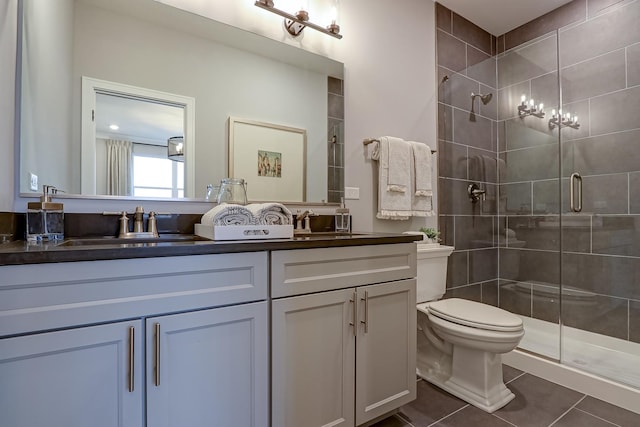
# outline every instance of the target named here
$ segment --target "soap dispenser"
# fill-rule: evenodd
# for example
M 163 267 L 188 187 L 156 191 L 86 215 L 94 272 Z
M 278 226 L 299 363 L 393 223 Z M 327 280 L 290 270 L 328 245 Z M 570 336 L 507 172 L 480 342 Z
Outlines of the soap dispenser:
M 345 207 L 344 199 L 342 196 L 341 201 L 341 207 L 336 209 L 335 214 L 335 232 L 350 232 L 350 216 L 349 209 Z
M 63 203 L 52 202 L 52 194 L 56 194 L 57 190 L 54 186 L 44 185 L 43 192 L 39 202 L 29 202 L 27 206 L 27 226 L 26 237 L 28 241 L 35 242 L 58 240 L 64 239 L 64 220 Z

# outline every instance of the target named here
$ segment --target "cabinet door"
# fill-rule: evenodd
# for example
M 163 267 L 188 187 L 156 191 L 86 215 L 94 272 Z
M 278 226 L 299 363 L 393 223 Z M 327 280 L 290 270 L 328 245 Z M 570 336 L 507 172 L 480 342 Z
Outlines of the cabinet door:
M 143 339 L 141 320 L 59 331 L 12 338 L 0 339 L 0 424 L 4 426 L 19 427 L 48 426 L 139 427 L 143 425 L 142 343 Z M 133 373 L 133 383 L 129 380 Z
M 261 302 L 151 318 L 147 319 L 147 425 L 155 427 L 174 426 L 232 426 L 255 427 L 268 426 L 268 334 L 267 303 Z
M 359 322 L 356 340 L 356 426 L 364 423 L 399 407 L 415 399 L 416 394 L 416 279 L 411 279 L 358 288 L 358 314 Z
M 272 426 L 285 427 L 354 426 L 354 384 L 355 342 L 353 332 L 355 289 L 347 289 L 303 296 L 284 298 L 272 302 Z

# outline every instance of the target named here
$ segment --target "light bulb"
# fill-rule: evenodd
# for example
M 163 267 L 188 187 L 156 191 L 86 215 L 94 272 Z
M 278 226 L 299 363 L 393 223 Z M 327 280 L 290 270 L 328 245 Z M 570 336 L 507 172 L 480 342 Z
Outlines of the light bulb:
M 543 109 L 544 104 L 542 103 L 540 103 L 538 107 L 538 108 L 541 112 Z
M 575 117 L 574 115 L 573 122 L 577 124 L 578 120 L 578 116 L 576 115 Z
M 554 118 L 555 118 L 556 114 L 556 110 L 554 109 L 553 108 L 551 113 Z
M 523 94 L 521 97 L 521 102 L 524 103 L 525 103 L 526 99 L 526 95 Z
M 530 106 L 534 107 L 533 106 L 535 105 L 534 99 L 531 99 L 529 102 Z

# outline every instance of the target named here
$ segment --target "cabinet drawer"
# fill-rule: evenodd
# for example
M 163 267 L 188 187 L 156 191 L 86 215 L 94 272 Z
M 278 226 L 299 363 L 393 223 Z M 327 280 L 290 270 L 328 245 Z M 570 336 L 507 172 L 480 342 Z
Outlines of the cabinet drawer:
M 404 244 L 376 245 L 279 251 L 273 251 L 271 261 L 271 294 L 274 298 L 297 295 L 343 288 L 412 278 L 416 276 L 416 246 L 413 242 Z
M 0 336 L 137 317 L 262 300 L 267 299 L 268 259 L 267 252 L 133 259 L 47 264 L 8 266 L 0 267 Z

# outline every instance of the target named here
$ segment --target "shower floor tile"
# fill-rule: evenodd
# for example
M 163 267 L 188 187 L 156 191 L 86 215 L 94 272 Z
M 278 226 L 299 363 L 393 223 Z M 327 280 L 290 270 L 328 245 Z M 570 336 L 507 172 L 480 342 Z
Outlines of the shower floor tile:
M 504 407 L 492 414 L 488 414 L 445 392 L 423 380 L 417 380 L 417 399 L 401 408 L 398 413 L 373 425 L 372 427 L 511 427 L 635 427 L 640 426 L 640 415 L 594 398 L 508 366 L 503 364 L 503 377 L 509 388 L 516 394 L 516 398 Z

